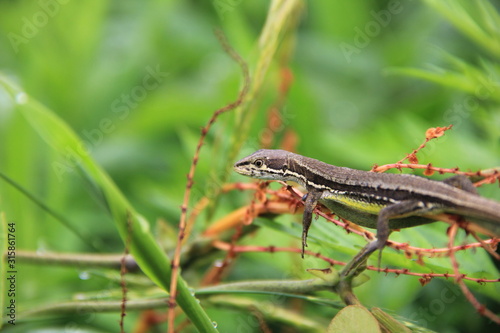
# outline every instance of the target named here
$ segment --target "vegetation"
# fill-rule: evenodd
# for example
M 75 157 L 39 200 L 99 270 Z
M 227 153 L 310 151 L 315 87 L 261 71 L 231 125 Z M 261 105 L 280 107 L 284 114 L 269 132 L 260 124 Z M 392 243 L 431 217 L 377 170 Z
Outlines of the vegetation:
M 401 170 L 440 179 L 458 172 L 482 173 L 491 177 L 474 177 L 481 195 L 500 201 L 497 169 L 500 165 L 500 14 L 493 2 L 460 0 L 313 2 L 275 0 L 269 3 L 253 1 L 99 1 L 71 2 L 51 0 L 35 2 L 0 2 L 0 221 L 0 247 L 5 254 L 1 268 L 0 301 L 5 332 L 66 329 L 93 332 L 141 332 L 167 329 L 168 322 L 179 331 L 262 332 L 318 332 L 354 329 L 354 323 L 378 330 L 377 320 L 388 331 L 474 332 L 498 329 L 492 318 L 481 315 L 454 280 L 457 262 L 467 289 L 491 312 L 499 314 L 498 263 L 473 236 L 459 230 L 454 245 L 468 244 L 449 258 L 449 223 L 436 223 L 395 233 L 389 238 L 402 246 L 408 242 L 416 251 L 383 250 L 381 273 L 374 267 L 360 276 L 355 293 L 365 307 L 347 308 L 331 290 L 337 271 L 367 242 L 362 236 L 342 230 L 329 213 L 315 220 L 309 232 L 309 255 L 300 259 L 300 200 L 279 184 L 259 185 L 232 172 L 234 161 L 262 147 L 284 148 L 337 165 L 367 170 L 400 161 L 429 138 L 429 128 L 453 126 L 429 141 L 406 161 L 413 166 Z M 172 277 L 178 293 L 167 322 Z M 181 266 L 178 285 L 172 275 L 172 260 Z M 176 251 L 179 235 L 185 235 Z M 368 264 L 377 265 L 375 255 Z

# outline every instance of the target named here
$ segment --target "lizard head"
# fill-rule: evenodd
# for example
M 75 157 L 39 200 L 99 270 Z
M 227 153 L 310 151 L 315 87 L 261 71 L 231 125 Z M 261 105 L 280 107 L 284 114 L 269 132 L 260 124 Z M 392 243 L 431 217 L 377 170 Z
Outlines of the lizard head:
M 261 149 L 235 163 L 234 170 L 239 174 L 255 178 L 269 180 L 288 180 L 287 173 L 289 166 L 289 158 L 292 153 L 282 150 Z

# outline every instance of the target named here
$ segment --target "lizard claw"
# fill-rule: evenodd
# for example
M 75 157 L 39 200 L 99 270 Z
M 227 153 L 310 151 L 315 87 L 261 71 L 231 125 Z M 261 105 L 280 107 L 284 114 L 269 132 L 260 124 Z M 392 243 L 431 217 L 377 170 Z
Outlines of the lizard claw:
M 305 250 L 305 249 L 307 246 L 307 230 L 304 230 L 302 236 L 302 250 L 301 255 L 302 259 L 304 258 Z

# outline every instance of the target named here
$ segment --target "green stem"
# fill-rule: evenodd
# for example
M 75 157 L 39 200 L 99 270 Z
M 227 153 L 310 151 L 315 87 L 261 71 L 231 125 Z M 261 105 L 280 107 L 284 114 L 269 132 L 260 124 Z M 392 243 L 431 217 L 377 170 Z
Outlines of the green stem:
M 245 281 L 218 285 L 211 287 L 207 287 L 200 290 L 196 293 L 201 293 L 205 294 L 212 291 L 216 293 L 224 291 L 258 291 L 262 292 L 264 291 L 284 293 L 293 293 L 302 294 L 325 290 L 332 290 L 332 284 L 319 278 L 304 280 L 272 280 L 250 281 Z

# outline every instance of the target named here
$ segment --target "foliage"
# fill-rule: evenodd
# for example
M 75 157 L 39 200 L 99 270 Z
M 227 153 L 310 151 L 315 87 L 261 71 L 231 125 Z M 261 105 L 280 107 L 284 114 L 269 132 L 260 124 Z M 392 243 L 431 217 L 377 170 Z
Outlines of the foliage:
M 278 183 L 262 188 L 232 173 L 233 161 L 261 147 L 285 147 L 332 164 L 368 170 L 373 166 L 396 162 L 421 144 L 429 127 L 454 125 L 446 135 L 430 142 L 417 155 L 421 164 L 476 171 L 500 166 L 499 10 L 490 1 L 446 1 L 324 2 L 278 1 L 267 2 L 217 0 L 210 2 L 162 1 L 103 1 L 67 2 L 51 0 L 36 2 L 0 2 L 0 72 L 0 209 L 2 224 L 16 222 L 17 326 L 3 322 L 7 332 L 78 327 L 81 331 L 121 331 L 118 323 L 126 289 L 125 331 L 139 330 L 138 324 L 151 323 L 166 312 L 171 263 L 187 175 L 201 131 L 214 112 L 236 99 L 244 81 L 237 65 L 225 53 L 210 27 L 221 27 L 231 45 L 249 65 L 252 84 L 243 105 L 220 116 L 209 131 L 200 152 L 188 207 L 186 236 L 181 257 L 181 284 L 177 301 L 184 312 L 176 315 L 176 327 L 184 331 L 195 331 L 184 321 L 188 317 L 198 329 L 228 331 L 324 331 L 342 306 L 335 294 L 321 289 L 341 262 L 347 262 L 366 242 L 361 236 L 346 232 L 321 216 L 309 231 L 309 252 L 322 254 L 300 259 L 299 205 L 280 205 L 272 199 L 283 194 Z M 354 290 L 361 302 L 387 321 L 387 313 L 415 331 L 426 328 L 442 332 L 494 331 L 495 326 L 476 312 L 450 278 L 443 278 L 454 271 L 448 256 L 407 259 L 402 251 L 385 249 L 381 263 L 390 273 L 366 272 L 369 279 Z M 424 249 L 447 248 L 447 224 L 437 223 L 391 234 L 391 240 Z M 456 252 L 461 272 L 473 279 L 498 279 L 498 271 L 489 255 L 482 249 Z M 499 313 L 498 283 L 466 282 L 469 289 L 489 308 Z M 118 269 L 126 246 L 142 269 L 120 275 Z M 252 220 L 248 210 L 267 201 L 276 209 Z M 500 193 L 495 185 L 480 186 L 480 194 L 500 201 Z M 327 276 L 305 269 L 333 267 Z M 111 264 L 103 263 L 106 253 L 118 254 Z M 72 252 L 79 263 L 56 255 Z M 458 242 L 475 243 L 471 237 L 463 235 Z M 407 269 L 418 276 L 391 273 Z M 0 244 L 5 243 L 7 230 L 2 228 Z M 4 305 L 12 299 L 2 290 Z M 243 280 L 253 286 L 231 284 Z M 23 187 L 27 196 L 11 184 Z M 380 314 L 375 308 L 389 309 Z M 159 309 L 154 315 L 147 308 Z

